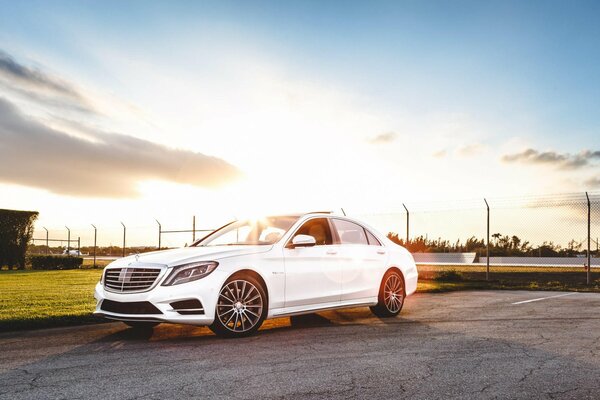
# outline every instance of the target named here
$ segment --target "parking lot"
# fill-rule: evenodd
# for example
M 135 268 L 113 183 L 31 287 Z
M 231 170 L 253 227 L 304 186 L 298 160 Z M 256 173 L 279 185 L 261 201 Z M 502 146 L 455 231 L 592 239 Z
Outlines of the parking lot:
M 599 398 L 600 391 L 600 294 L 514 291 L 466 291 L 440 294 L 418 294 L 409 298 L 400 317 L 390 320 L 377 319 L 365 308 L 326 312 L 308 316 L 267 321 L 258 336 L 236 340 L 218 339 L 205 328 L 159 325 L 152 336 L 140 336 L 120 323 L 113 323 L 0 334 L 0 399 L 87 398 L 125 399 L 144 398 L 152 399 L 201 397 L 220 398 L 505 398 Z

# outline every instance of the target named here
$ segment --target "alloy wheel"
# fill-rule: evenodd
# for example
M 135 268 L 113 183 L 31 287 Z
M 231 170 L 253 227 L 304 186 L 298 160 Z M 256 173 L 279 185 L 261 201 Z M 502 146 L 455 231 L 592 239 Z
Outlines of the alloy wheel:
M 402 308 L 404 297 L 404 291 L 402 279 L 396 274 L 391 274 L 386 281 L 384 287 L 384 303 L 387 309 L 392 313 L 397 313 Z
M 260 320 L 263 312 L 263 298 L 260 292 L 255 285 L 248 281 L 244 280 L 234 280 L 224 285 L 220 292 L 216 309 L 217 313 L 217 317 L 223 326 L 229 330 L 236 333 L 240 333 L 248 331 L 254 327 Z

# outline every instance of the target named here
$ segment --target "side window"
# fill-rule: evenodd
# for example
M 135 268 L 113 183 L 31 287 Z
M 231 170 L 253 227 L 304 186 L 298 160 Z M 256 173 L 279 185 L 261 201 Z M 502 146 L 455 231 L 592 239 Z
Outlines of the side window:
M 329 245 L 333 244 L 332 234 L 329 223 L 326 218 L 316 218 L 308 221 L 303 224 L 294 235 L 295 236 L 302 234 L 305 235 L 309 235 L 314 237 L 316 241 L 316 245 Z
M 354 223 L 348 221 L 336 219 L 332 219 L 335 228 L 342 244 L 362 244 L 367 245 L 369 244 L 363 227 Z
M 267 227 L 260 232 L 259 242 L 273 243 L 277 242 L 282 236 L 285 232 L 285 230 L 275 227 Z
M 379 240 L 369 231 L 365 229 L 365 231 L 366 231 L 369 244 L 369 245 L 376 246 L 381 246 L 381 244 Z

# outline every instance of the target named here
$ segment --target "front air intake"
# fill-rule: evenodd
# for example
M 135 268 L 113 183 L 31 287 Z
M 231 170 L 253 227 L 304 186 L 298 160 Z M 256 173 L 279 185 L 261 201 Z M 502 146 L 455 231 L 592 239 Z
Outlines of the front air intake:
M 181 315 L 203 315 L 204 311 L 202 303 L 196 299 L 192 299 L 188 300 L 177 301 L 169 304 L 173 307 L 173 310 L 177 312 Z
M 160 310 L 153 305 L 152 303 L 144 301 L 138 302 L 120 302 L 104 299 L 101 304 L 101 310 L 114 313 L 121 314 L 162 314 Z

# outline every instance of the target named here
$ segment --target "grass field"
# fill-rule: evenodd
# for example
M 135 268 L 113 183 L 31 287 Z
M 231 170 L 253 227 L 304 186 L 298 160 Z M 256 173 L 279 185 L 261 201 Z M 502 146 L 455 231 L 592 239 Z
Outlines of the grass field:
M 102 269 L 86 269 L 55 271 L 0 271 L 0 331 L 59 326 L 88 323 L 98 321 L 91 314 L 94 308 L 93 288 L 100 277 Z M 585 274 L 581 268 L 540 268 L 536 270 L 510 267 L 492 267 L 491 282 L 485 282 L 485 268 L 465 266 L 420 266 L 419 292 L 435 292 L 476 289 L 524 289 L 600 291 L 600 272 L 593 272 L 594 285 L 585 285 Z
M 94 308 L 93 288 L 100 278 L 102 269 L 80 269 L 63 271 L 0 271 L 0 331 L 66 325 L 89 322 L 95 319 L 90 315 Z
M 113 261 L 110 260 L 96 260 L 96 266 L 102 268 L 109 264 L 109 263 Z M 93 265 L 93 260 L 91 259 L 84 259 L 83 262 L 82 268 L 91 268 Z
M 593 283 L 587 286 L 586 279 L 586 271 L 580 267 L 559 267 L 505 266 L 490 266 L 490 281 L 486 282 L 486 266 L 452 265 L 446 266 L 422 265 L 418 267 L 420 280 L 429 281 L 450 281 L 464 284 L 470 287 L 474 286 L 495 289 L 521 289 L 595 291 L 600 291 L 600 270 L 592 270 L 591 278 Z

